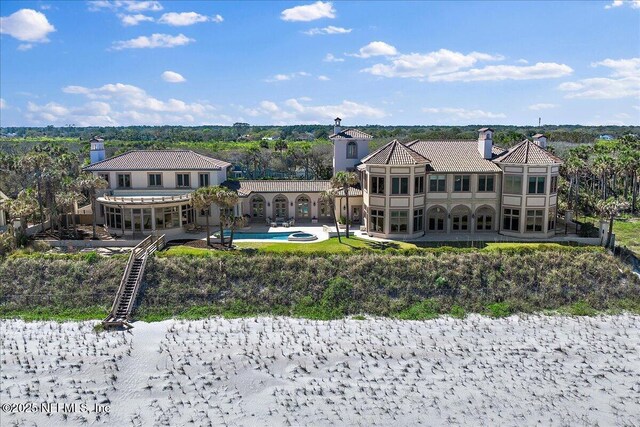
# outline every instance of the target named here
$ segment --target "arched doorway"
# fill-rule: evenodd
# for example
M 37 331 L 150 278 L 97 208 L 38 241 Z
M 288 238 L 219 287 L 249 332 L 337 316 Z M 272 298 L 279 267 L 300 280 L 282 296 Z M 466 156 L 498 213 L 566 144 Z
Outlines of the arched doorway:
M 427 211 L 427 220 L 428 230 L 432 232 L 443 232 L 447 230 L 446 223 L 446 209 L 440 206 L 434 206 Z
M 250 205 L 251 219 L 257 221 L 265 219 L 265 199 L 261 196 L 257 195 L 252 197 L 250 201 Z
M 452 231 L 456 232 L 463 231 L 470 231 L 470 222 L 471 212 L 469 208 L 462 205 L 460 205 L 453 208 L 451 212 Z
M 476 231 L 490 231 L 494 230 L 495 213 L 494 209 L 488 206 L 482 206 L 477 209 L 475 215 L 475 227 Z
M 300 195 L 296 200 L 296 204 L 295 219 L 308 219 L 311 217 L 310 206 L 310 200 L 308 196 L 304 195 Z
M 274 219 L 288 219 L 288 200 L 284 195 L 279 195 L 274 198 L 273 205 L 273 209 Z

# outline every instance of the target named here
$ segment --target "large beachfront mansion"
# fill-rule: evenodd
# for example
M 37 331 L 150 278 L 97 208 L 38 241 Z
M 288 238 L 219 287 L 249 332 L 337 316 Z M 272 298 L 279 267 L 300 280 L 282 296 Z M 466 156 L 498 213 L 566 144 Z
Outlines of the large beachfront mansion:
M 350 191 L 348 214 L 344 197 L 337 197 L 335 216 L 349 218 L 370 236 L 405 240 L 433 233 L 479 233 L 498 232 L 505 235 L 525 237 L 549 237 L 555 233 L 558 176 L 561 160 L 546 150 L 546 138 L 540 133 L 507 150 L 492 145 L 493 129 L 480 128 L 478 140 L 450 140 L 401 142 L 394 140 L 369 154 L 370 135 L 355 129 L 342 129 L 336 118 L 334 132 L 330 137 L 334 147 L 333 171 L 357 171 L 361 184 Z M 149 233 L 166 229 L 178 229 L 195 224 L 204 224 L 206 211 L 196 211 L 190 204 L 191 193 L 200 186 L 222 185 L 236 190 L 240 197 L 234 213 L 238 216 L 246 216 L 252 223 L 267 224 L 295 219 L 297 225 L 332 222 L 329 204 L 321 198 L 322 192 L 330 188 L 330 182 L 322 180 L 229 180 L 231 163 L 186 150 L 135 150 L 105 160 L 105 149 L 103 140 L 95 139 L 91 141 L 91 165 L 84 169 L 107 179 L 110 188 L 99 197 L 98 222 L 106 225 L 111 233 L 120 234 Z M 219 223 L 219 209 L 210 209 L 210 224 Z

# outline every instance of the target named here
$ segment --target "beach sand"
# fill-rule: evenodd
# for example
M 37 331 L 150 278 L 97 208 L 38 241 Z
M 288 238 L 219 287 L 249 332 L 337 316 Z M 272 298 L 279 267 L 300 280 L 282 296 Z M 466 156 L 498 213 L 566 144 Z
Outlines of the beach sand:
M 446 317 L 427 321 L 403 321 L 384 319 L 317 321 L 276 317 L 225 320 L 218 318 L 195 321 L 136 322 L 131 332 L 94 332 L 95 322 L 46 322 L 0 321 L 2 339 L 0 400 L 3 404 L 84 403 L 88 409 L 75 412 L 0 413 L 1 425 L 140 425 L 363 425 L 404 426 L 427 425 L 553 426 L 572 425 L 629 426 L 640 425 L 640 316 L 628 315 L 588 317 L 529 316 L 494 319 L 473 315 L 461 320 Z M 96 404 L 110 412 L 91 412 Z

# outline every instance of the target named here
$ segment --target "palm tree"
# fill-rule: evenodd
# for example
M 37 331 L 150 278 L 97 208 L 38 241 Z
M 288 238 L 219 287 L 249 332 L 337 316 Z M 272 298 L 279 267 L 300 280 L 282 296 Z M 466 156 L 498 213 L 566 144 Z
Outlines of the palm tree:
M 196 209 L 205 211 L 206 228 L 207 236 L 206 235 L 207 246 L 210 246 L 210 223 L 209 219 L 211 210 L 211 205 L 217 200 L 216 195 L 219 187 L 212 187 L 208 186 L 206 187 L 201 187 L 196 190 L 192 193 L 191 203 L 194 207 Z
M 235 217 L 229 219 L 229 225 L 231 232 L 230 231 L 229 247 L 232 248 L 233 246 L 234 231 L 238 228 L 244 227 L 246 225 L 247 221 L 243 216 L 233 216 Z
M 349 238 L 350 219 L 349 202 L 349 191 L 352 186 L 358 183 L 358 177 L 356 173 L 350 172 L 341 171 L 336 173 L 334 177 L 331 180 L 331 187 L 338 190 L 342 190 L 344 193 L 346 201 L 346 237 Z
M 609 225 L 608 234 L 606 242 L 605 247 L 610 247 L 613 231 L 614 219 L 618 216 L 624 211 L 628 210 L 630 206 L 628 202 L 623 199 L 616 199 L 611 197 L 611 198 L 604 200 L 599 201 L 597 208 L 602 218 L 609 220 Z
M 15 219 L 20 222 L 19 232 L 20 237 L 24 234 L 24 224 L 27 218 L 32 215 L 36 211 L 38 204 L 37 200 L 33 194 L 33 190 L 23 190 L 18 195 L 16 199 L 11 199 L 5 202 L 8 209 L 10 220 L 7 222 L 13 223 Z
M 105 180 L 92 174 L 82 174 L 73 182 L 73 187 L 79 191 L 85 193 L 89 198 L 91 204 L 93 220 L 92 223 L 92 239 L 97 240 L 96 225 L 96 217 L 97 213 L 96 200 L 97 198 L 96 191 L 109 188 L 109 183 Z
M 43 194 L 44 190 L 44 182 L 46 177 L 49 173 L 49 171 L 54 165 L 53 158 L 46 153 L 33 151 L 28 153 L 19 161 L 18 167 L 24 174 L 33 174 L 36 181 L 38 207 L 40 218 L 41 228 L 41 232 L 44 232 L 44 222 L 45 222 Z
M 231 228 L 231 233 L 233 234 L 235 227 L 233 223 L 234 219 L 233 209 L 238 201 L 238 194 L 234 191 L 222 186 L 217 186 L 215 192 L 214 203 L 219 206 L 221 211 L 220 216 L 220 233 L 221 245 L 224 246 L 224 226 L 228 224 Z M 233 235 L 231 237 L 233 240 Z
M 74 237 L 77 238 L 77 228 L 75 218 L 75 206 L 84 199 L 84 196 L 78 192 L 67 188 L 58 193 L 56 198 L 57 198 L 58 203 L 62 209 L 62 212 L 68 220 L 69 211 L 71 213 L 72 225 L 73 227 Z M 68 230 L 68 222 L 66 220 L 67 228 Z
M 335 204 L 336 190 L 332 188 L 323 192 L 321 195 L 322 200 L 324 200 L 329 204 L 329 208 L 335 225 L 338 239 L 341 244 L 341 239 L 339 227 L 337 219 L 335 212 Z

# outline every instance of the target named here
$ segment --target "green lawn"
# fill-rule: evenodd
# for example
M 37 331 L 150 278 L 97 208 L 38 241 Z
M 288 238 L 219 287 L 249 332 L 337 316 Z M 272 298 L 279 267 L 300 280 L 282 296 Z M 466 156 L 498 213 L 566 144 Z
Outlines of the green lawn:
M 336 237 L 321 242 L 304 244 L 283 242 L 236 242 L 237 248 L 244 252 L 255 251 L 269 253 L 354 253 L 364 250 L 422 250 L 426 252 L 445 250 L 457 251 L 461 250 L 483 250 L 487 251 L 502 250 L 520 250 L 524 249 L 539 250 L 557 250 L 570 249 L 571 244 L 549 243 L 485 242 L 474 242 L 474 246 L 470 249 L 470 245 L 466 242 L 418 242 L 414 243 L 400 242 L 376 242 L 353 237 L 348 239 L 342 238 L 341 244 Z M 220 254 L 220 252 L 207 249 L 182 246 L 173 246 L 160 253 L 160 256 L 207 256 Z
M 621 246 L 625 246 L 636 254 L 640 256 L 640 217 L 627 216 L 615 220 L 614 223 L 613 231 L 616 236 L 616 245 Z M 599 218 L 595 217 L 581 217 L 579 222 L 591 222 L 595 227 L 599 227 Z

